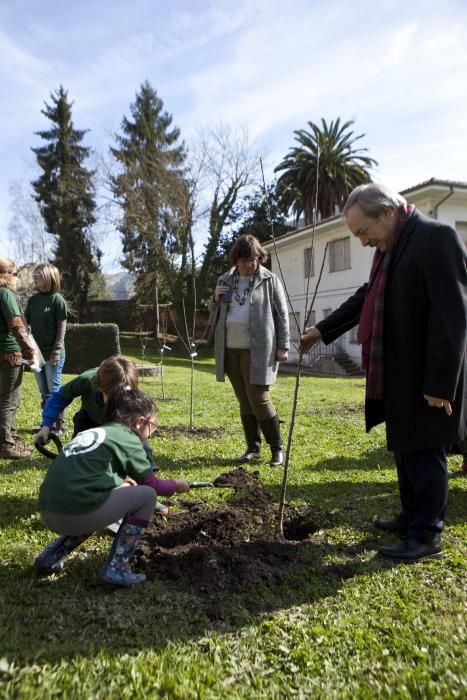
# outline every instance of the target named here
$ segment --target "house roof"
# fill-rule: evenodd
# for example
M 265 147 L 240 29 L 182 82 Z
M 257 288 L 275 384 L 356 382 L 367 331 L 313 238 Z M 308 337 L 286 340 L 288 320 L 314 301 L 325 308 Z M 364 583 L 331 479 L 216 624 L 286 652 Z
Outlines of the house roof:
M 467 182 L 455 181 L 438 179 L 433 177 L 429 179 L 418 184 L 405 189 L 399 193 L 403 195 L 431 186 L 448 187 L 455 187 L 461 189 L 467 189 Z
M 412 193 L 433 187 L 463 189 L 467 190 L 467 182 L 439 179 L 432 177 L 432 178 L 400 191 L 400 194 L 404 196 L 407 194 Z M 309 224 L 307 224 L 296 228 L 280 236 L 276 237 L 275 241 L 282 241 L 295 236 L 305 230 L 313 227 Z M 339 214 L 320 221 L 316 224 L 316 229 L 321 229 L 326 225 L 336 221 L 342 218 L 342 214 Z M 269 241 L 264 242 L 264 246 L 272 245 L 272 239 L 270 243 Z

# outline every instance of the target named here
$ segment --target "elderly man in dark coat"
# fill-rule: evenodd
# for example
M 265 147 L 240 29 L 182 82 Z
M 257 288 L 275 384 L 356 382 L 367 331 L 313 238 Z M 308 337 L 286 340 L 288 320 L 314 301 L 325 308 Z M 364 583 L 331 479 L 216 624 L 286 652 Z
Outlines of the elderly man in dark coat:
M 376 248 L 369 281 L 327 318 L 306 330 L 300 341 L 303 351 L 321 339 L 327 344 L 359 323 L 358 335 L 367 376 L 365 414 L 367 431 L 385 420 L 388 449 L 395 453 L 402 510 L 396 518 L 378 518 L 374 524 L 383 529 L 404 534 L 402 541 L 378 550 L 381 555 L 395 560 L 412 562 L 426 557 L 441 558 L 441 539 L 448 494 L 447 469 L 445 448 L 465 437 L 467 428 L 465 360 L 466 340 L 467 260 L 465 245 L 454 229 L 424 216 L 400 196 L 379 185 L 371 184 L 357 187 L 350 195 L 344 209 L 348 227 L 363 245 Z

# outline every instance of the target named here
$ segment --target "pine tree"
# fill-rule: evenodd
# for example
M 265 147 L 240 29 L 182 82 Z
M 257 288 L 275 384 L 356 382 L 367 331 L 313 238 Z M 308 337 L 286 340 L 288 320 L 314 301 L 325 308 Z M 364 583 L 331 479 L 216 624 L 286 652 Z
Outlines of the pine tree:
M 52 122 L 50 130 L 34 132 L 48 144 L 32 149 L 42 173 L 32 184 L 35 191 L 35 198 L 38 203 L 47 231 L 57 237 L 54 253 L 54 263 L 61 272 L 63 290 L 67 299 L 79 312 L 87 300 L 91 274 L 98 269 L 94 258 L 91 234 L 91 228 L 95 221 L 95 205 L 93 180 L 94 172 L 85 168 L 83 164 L 90 152 L 90 148 L 80 145 L 87 130 L 75 130 L 72 120 L 72 104 L 68 100 L 68 94 L 61 85 L 57 92 L 51 94 L 52 105 L 45 103 L 44 116 Z
M 186 156 L 184 144 L 179 142 L 180 130 L 172 125 L 172 116 L 164 110 L 163 101 L 159 98 L 155 89 L 146 81 L 142 85 L 134 103 L 130 107 L 132 120 L 124 116 L 121 127 L 122 134 L 115 136 L 117 146 L 110 149 L 119 166 L 119 173 L 110 177 L 110 185 L 115 198 L 124 211 L 119 226 L 122 238 L 124 256 L 121 264 L 136 276 L 136 295 L 140 301 L 154 304 L 157 313 L 157 306 L 162 294 L 170 288 L 174 257 L 180 253 L 180 236 L 184 226 L 183 218 L 186 200 L 186 184 L 184 178 L 183 166 Z

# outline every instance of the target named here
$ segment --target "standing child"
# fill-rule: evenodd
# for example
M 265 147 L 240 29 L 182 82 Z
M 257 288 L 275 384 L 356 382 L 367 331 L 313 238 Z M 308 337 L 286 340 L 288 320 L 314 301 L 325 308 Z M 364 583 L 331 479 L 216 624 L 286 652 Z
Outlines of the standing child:
M 16 413 L 20 403 L 21 396 L 20 389 L 22 381 L 22 358 L 32 363 L 34 359 L 34 349 L 31 344 L 15 293 L 17 284 L 17 271 L 15 263 L 8 258 L 0 257 L 0 458 L 21 459 L 29 456 L 31 452 L 30 448 L 19 440 L 16 430 Z
M 67 307 L 65 300 L 59 292 L 60 288 L 60 271 L 52 264 L 40 264 L 35 269 L 33 275 L 34 282 L 37 292 L 28 301 L 25 316 L 34 337 L 46 361 L 41 371 L 34 373 L 41 395 L 43 408 L 51 392 L 60 387 L 60 381 L 65 359 L 65 348 L 64 341 L 66 329 Z M 59 435 L 65 433 L 64 415 L 62 411 L 57 417 L 54 432 Z
M 41 517 L 46 527 L 59 534 L 59 538 L 45 548 L 36 559 L 36 567 L 44 574 L 56 573 L 63 568 L 63 559 L 95 531 L 123 518 L 101 576 L 106 583 L 119 586 L 132 587 L 145 582 L 145 574 L 134 574 L 130 568 L 130 562 L 155 508 L 158 494 L 169 495 L 190 490 L 186 480 L 161 480 L 155 477 L 147 461 L 141 441 L 147 440 L 155 426 L 156 408 L 153 400 L 138 390 L 118 386 L 107 400 L 103 425 L 80 433 L 64 447 L 63 451 L 52 463 L 40 488 L 38 505 Z

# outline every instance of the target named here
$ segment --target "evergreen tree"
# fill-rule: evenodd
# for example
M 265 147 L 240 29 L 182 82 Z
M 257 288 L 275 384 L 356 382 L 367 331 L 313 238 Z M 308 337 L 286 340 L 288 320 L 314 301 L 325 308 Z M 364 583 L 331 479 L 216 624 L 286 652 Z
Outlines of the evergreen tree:
M 286 223 L 286 208 L 277 193 L 274 185 L 270 184 L 267 188 L 267 195 L 263 188 L 258 190 L 245 199 L 245 203 L 240 216 L 240 226 L 235 229 L 233 239 L 241 235 L 249 234 L 255 236 L 260 242 L 269 241 L 274 237 L 279 237 L 291 230 L 293 227 Z
M 254 235 L 260 242 L 271 241 L 273 236 L 277 238 L 294 228 L 286 223 L 286 212 L 283 205 L 276 192 L 275 186 L 271 184 L 267 189 L 267 197 L 263 189 L 255 191 L 252 195 L 245 198 L 235 212 L 235 219 L 237 224 L 228 231 L 222 234 L 216 251 L 213 256 L 210 268 L 210 280 L 211 287 L 215 286 L 218 277 L 229 268 L 229 252 L 235 241 L 240 235 Z
M 186 155 L 184 144 L 179 142 L 180 130 L 172 125 L 172 116 L 163 110 L 163 103 L 147 80 L 142 85 L 134 103 L 130 107 L 132 119 L 124 117 L 121 126 L 122 134 L 115 136 L 117 146 L 110 149 L 119 166 L 119 172 L 109 178 L 113 195 L 124 211 L 119 226 L 122 238 L 124 256 L 121 264 L 136 276 L 136 295 L 141 302 L 154 304 L 157 312 L 157 306 L 171 286 L 174 259 L 180 252 L 180 236 L 186 225 L 184 221 L 186 194 L 183 167 Z
M 68 300 L 76 309 L 78 313 L 87 300 L 91 274 L 97 270 L 90 231 L 95 221 L 94 212 L 95 206 L 93 179 L 94 172 L 86 169 L 83 164 L 89 155 L 90 149 L 80 145 L 87 130 L 75 130 L 72 120 L 72 104 L 68 100 L 68 94 L 61 85 L 57 92 L 51 94 L 52 105 L 45 103 L 44 116 L 52 122 L 52 127 L 48 130 L 35 132 L 48 144 L 32 149 L 42 173 L 32 184 L 35 191 L 35 196 L 48 233 L 53 234 L 57 239 L 54 249 L 54 263 L 61 272 L 64 293 Z

